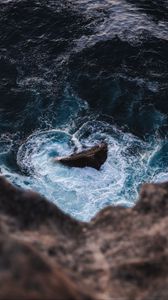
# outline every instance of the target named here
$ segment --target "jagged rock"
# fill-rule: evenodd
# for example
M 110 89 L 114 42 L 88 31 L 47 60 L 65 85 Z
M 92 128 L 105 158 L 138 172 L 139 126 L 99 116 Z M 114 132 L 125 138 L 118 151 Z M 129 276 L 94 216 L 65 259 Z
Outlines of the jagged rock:
M 0 287 L 0 299 L 27 300 L 43 299 L 70 300 L 100 300 L 104 299 L 141 300 L 157 299 L 162 300 L 168 300 L 168 219 L 168 183 L 162 184 L 146 184 L 142 187 L 139 200 L 134 208 L 108 207 L 100 212 L 90 223 L 84 223 L 74 220 L 59 210 L 56 206 L 37 194 L 29 191 L 25 191 L 15 188 L 0 176 Z
M 108 151 L 108 147 L 106 143 L 101 143 L 103 144 L 97 145 L 95 146 L 90 149 L 82 151 L 82 152 L 72 154 L 72 155 L 65 157 L 59 157 L 55 159 L 55 162 L 59 162 L 70 167 L 80 167 L 78 168 L 90 167 L 100 170 L 100 168 L 105 162 L 107 158 Z

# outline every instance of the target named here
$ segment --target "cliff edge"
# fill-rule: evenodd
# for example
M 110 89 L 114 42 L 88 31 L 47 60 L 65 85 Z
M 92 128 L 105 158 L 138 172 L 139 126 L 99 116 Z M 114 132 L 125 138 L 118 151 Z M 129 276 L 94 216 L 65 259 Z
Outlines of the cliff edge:
M 66 215 L 53 204 L 34 192 L 21 190 L 13 186 L 2 177 L 0 177 L 0 285 L 0 299 L 27 299 L 34 300 L 38 299 L 75 300 L 108 300 L 115 299 L 125 300 L 129 299 L 148 300 L 168 300 L 168 234 L 168 183 L 162 184 L 146 184 L 142 186 L 138 202 L 134 208 L 108 207 L 100 212 L 90 223 L 79 222 Z

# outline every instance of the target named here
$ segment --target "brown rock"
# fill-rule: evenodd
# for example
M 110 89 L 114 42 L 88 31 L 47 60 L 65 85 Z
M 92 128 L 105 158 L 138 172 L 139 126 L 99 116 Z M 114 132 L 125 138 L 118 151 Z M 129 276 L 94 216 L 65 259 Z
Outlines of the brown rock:
M 55 162 L 57 162 L 61 163 L 70 167 L 76 167 L 80 168 L 89 167 L 96 168 L 94 169 L 100 170 L 100 168 L 105 162 L 107 158 L 108 148 L 107 144 L 106 143 L 102 143 L 102 144 L 95 146 L 88 150 L 85 150 L 81 152 L 77 153 L 75 153 L 67 157 L 59 157 L 55 159 Z
M 52 299 L 61 300 L 91 300 L 114 299 L 128 300 L 132 299 L 143 300 L 155 299 L 164 300 L 168 299 L 168 191 L 168 183 L 162 184 L 146 184 L 142 187 L 139 200 L 134 208 L 110 207 L 103 210 L 89 223 L 84 223 L 76 221 L 62 212 L 54 205 L 36 193 L 20 190 L 11 185 L 0 176 L 0 299 L 48 300 Z
M 7 300 L 22 300 L 26 299 L 33 300 L 49 299 L 74 300 L 89 300 L 91 298 L 80 292 L 78 288 L 60 267 L 55 264 L 53 268 L 48 258 L 43 256 L 24 240 L 18 242 L 17 238 L 7 236 L 0 237 L 0 250 L 1 254 L 0 259 L 0 299 Z

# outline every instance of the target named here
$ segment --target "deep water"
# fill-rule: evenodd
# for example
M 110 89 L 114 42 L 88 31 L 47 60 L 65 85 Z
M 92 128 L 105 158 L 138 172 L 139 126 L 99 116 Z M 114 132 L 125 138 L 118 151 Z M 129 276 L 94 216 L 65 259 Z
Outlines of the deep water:
M 17 186 L 37 191 L 58 205 L 62 210 L 78 219 L 88 221 L 100 210 L 108 205 L 130 207 L 134 205 L 138 197 L 138 190 L 143 182 L 161 182 L 168 181 L 168 140 L 167 136 L 168 118 L 168 1 L 94 0 L 56 1 L 18 0 L 1 0 L 0 5 L 0 165 L 1 173 Z M 97 144 L 105 140 L 109 146 L 108 158 L 100 171 L 90 168 L 69 168 L 52 162 L 54 157 L 73 153 L 74 149 L 82 149 Z

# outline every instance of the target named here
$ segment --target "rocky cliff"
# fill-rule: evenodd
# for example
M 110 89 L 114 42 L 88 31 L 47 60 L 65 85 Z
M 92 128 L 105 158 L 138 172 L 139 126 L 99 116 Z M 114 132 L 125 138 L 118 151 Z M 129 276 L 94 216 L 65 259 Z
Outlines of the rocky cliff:
M 134 208 L 109 207 L 100 212 L 90 223 L 81 223 L 72 219 L 63 213 L 54 205 L 34 192 L 17 189 L 1 177 L 0 184 L 0 299 L 32 299 L 81 300 L 136 299 L 141 300 L 168 299 L 168 234 L 168 184 L 145 184 L 141 190 L 139 200 Z

